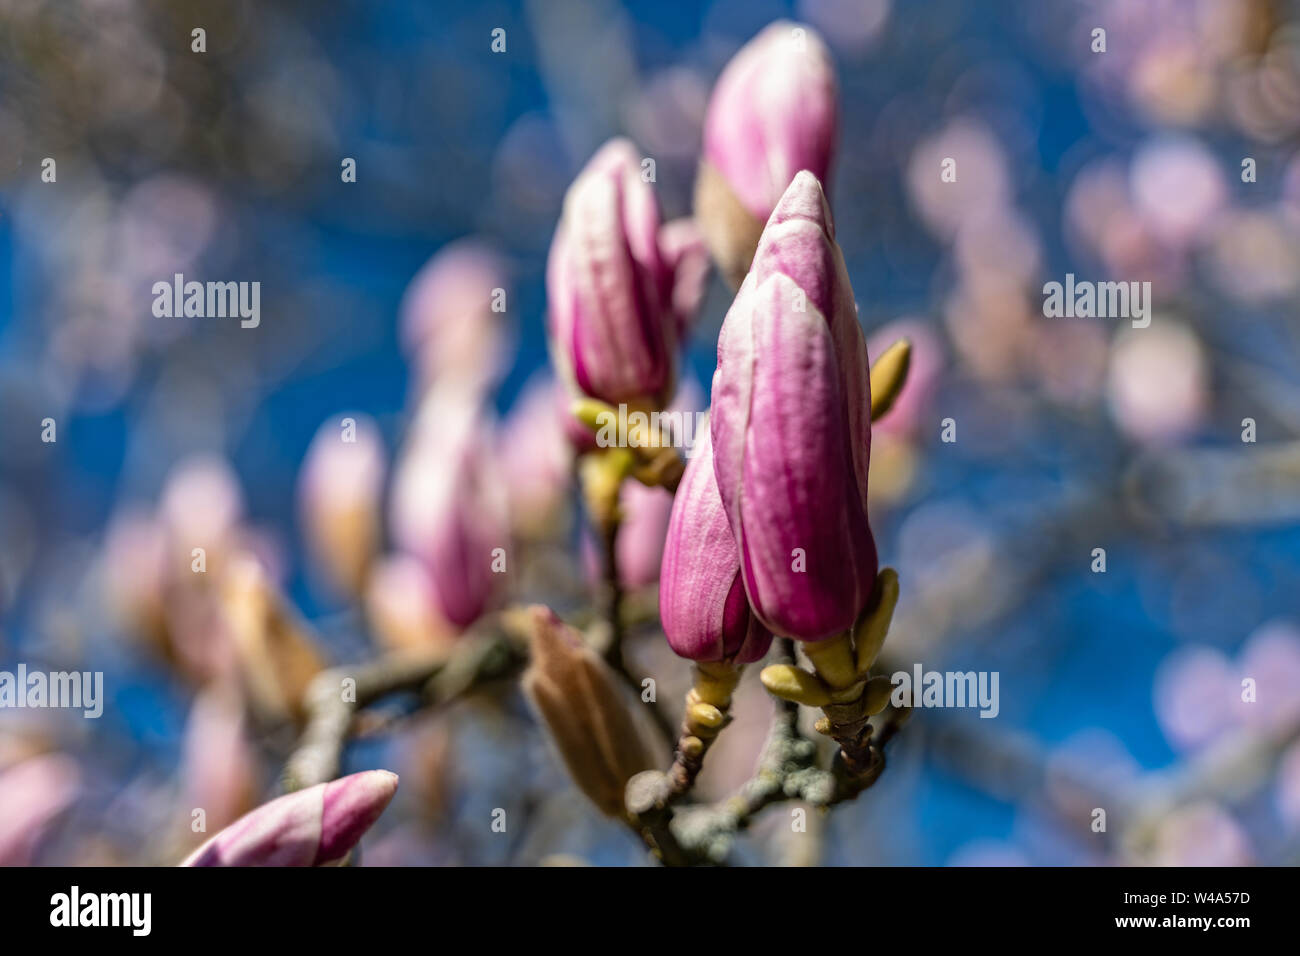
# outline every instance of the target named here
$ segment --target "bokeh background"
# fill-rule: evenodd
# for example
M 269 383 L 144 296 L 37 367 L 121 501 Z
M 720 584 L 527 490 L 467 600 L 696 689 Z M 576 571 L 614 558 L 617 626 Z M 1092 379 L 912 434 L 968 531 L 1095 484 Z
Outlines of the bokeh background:
M 1300 11 L 1272 0 L 1058 0 L 993 3 L 881 0 L 481 3 L 0 0 L 0 667 L 103 670 L 107 706 L 98 721 L 59 711 L 0 711 L 0 842 L 14 863 L 169 863 L 191 845 L 190 808 L 225 817 L 272 794 L 294 733 L 252 715 L 157 638 L 157 614 L 205 643 L 211 608 L 164 587 L 191 559 L 176 530 L 255 555 L 324 660 L 348 663 L 378 653 L 364 615 L 321 576 L 300 477 L 314 434 L 351 414 L 383 442 L 378 474 L 351 478 L 387 490 L 425 377 L 408 338 L 414 277 L 447 243 L 473 236 L 495 250 L 508 287 L 505 359 L 489 402 L 506 423 L 546 363 L 544 262 L 567 184 L 600 143 L 621 133 L 654 159 L 665 218 L 688 215 L 708 91 L 728 57 L 770 21 L 792 17 L 819 30 L 834 51 L 841 85 L 841 140 L 830 187 L 838 232 L 873 353 L 905 333 L 917 352 L 906 405 L 878 431 L 873 458 L 873 521 L 883 561 L 899 568 L 903 589 L 891 661 L 1000 672 L 1000 715 L 983 721 L 974 710 L 922 711 L 895 743 L 882 782 L 794 839 L 779 808 L 737 846 L 738 860 L 842 864 L 1293 863 L 1300 859 L 1300 324 Z M 570 785 L 516 690 L 500 685 L 434 713 L 403 714 L 348 749 L 346 768 L 388 767 L 403 775 L 399 797 L 364 843 L 365 863 L 644 863 L 635 838 L 599 816 Z M 532 545 L 511 596 L 571 610 L 585 599 L 580 518 L 569 495 Z M 1143 331 L 1113 320 L 1043 318 L 1041 287 L 1066 275 L 1152 282 L 1155 320 Z M 153 317 L 151 285 L 178 271 L 190 278 L 261 281 L 261 322 Z M 751 678 L 701 786 L 725 794 L 750 772 L 770 706 Z M 729 293 L 714 277 L 689 347 L 687 377 L 706 389 Z M 649 626 L 635 636 L 643 666 L 669 689 L 686 677 Z M 493 807 L 513 811 L 507 838 L 489 830 Z M 942 158 L 957 158 L 958 183 L 939 182 Z M 342 158 L 356 158 L 357 182 L 340 181 Z M 192 28 L 206 29 L 207 53 L 191 52 Z M 1106 833 L 1092 831 L 1093 807 L 1108 809 Z M 957 442 L 939 440 L 944 417 L 956 419 Z M 41 181 L 43 158 L 57 160 L 57 182 Z M 1106 29 L 1106 53 L 1091 52 L 1093 28 Z M 1257 701 L 1241 702 L 1241 679 L 1256 681 Z M 41 441 L 42 419 L 57 421 L 57 441 Z M 506 52 L 490 51 L 493 29 L 505 29 Z

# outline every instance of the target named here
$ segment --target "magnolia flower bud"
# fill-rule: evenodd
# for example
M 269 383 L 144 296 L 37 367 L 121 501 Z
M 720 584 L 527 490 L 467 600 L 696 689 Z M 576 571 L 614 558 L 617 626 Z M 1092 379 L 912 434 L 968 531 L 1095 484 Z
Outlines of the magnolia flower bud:
M 582 640 L 580 635 L 543 606 L 531 608 L 530 664 L 523 677 L 522 686 L 579 789 L 607 816 L 622 815 L 625 784 L 632 776 L 655 765 L 655 755 L 627 702 L 628 696 L 609 667 Z
M 303 528 L 312 556 L 340 592 L 349 596 L 359 593 L 380 541 L 380 508 L 386 465 L 385 450 L 374 421 L 361 415 L 327 422 L 318 430 L 308 450 L 300 473 L 299 500 Z
M 460 239 L 445 246 L 413 277 L 400 306 L 401 339 L 404 351 L 416 368 L 416 378 L 420 392 L 435 382 L 454 382 L 477 394 L 497 382 L 508 358 L 506 317 L 508 274 L 506 264 L 490 246 L 476 239 Z
M 324 665 L 307 626 L 270 581 L 261 562 L 251 555 L 241 554 L 234 557 L 222 579 L 219 604 L 224 633 L 231 642 L 250 702 L 266 719 L 302 718 L 306 688 Z
M 183 738 L 183 777 L 187 809 L 203 809 L 208 827 L 221 828 L 232 822 L 256 805 L 258 790 L 257 758 L 247 738 L 243 706 L 239 696 L 226 686 L 212 685 L 201 692 L 193 704 Z
M 565 427 L 557 409 L 563 391 L 549 375 L 539 374 L 529 380 L 504 421 L 500 436 L 498 457 L 504 477 L 512 529 L 525 537 L 538 537 L 562 524 L 572 477 L 572 456 Z
M 768 26 L 733 57 L 721 74 L 711 96 L 704 124 L 703 157 L 696 187 L 695 214 L 722 273 L 734 288 L 743 280 L 763 226 L 794 177 L 801 170 L 809 170 L 821 182 L 828 177 L 837 133 L 837 89 L 833 64 L 824 43 L 813 29 L 781 20 Z
M 569 189 L 547 264 L 548 324 L 554 364 L 563 379 L 582 392 L 611 403 L 647 401 L 658 407 L 674 392 L 678 322 L 673 309 L 673 274 L 659 247 L 660 214 L 653 186 L 642 178 L 641 161 L 630 141 L 616 138 L 596 153 Z
M 866 349 L 846 271 L 820 184 L 809 172 L 799 173 L 772 215 L 755 254 L 754 263 L 725 320 L 719 340 L 711 425 L 717 484 L 738 547 L 745 588 L 754 611 L 773 632 L 807 641 L 821 640 L 851 627 L 873 592 L 877 568 L 876 548 L 867 519 L 867 476 L 870 446 L 870 386 Z
M 666 533 L 674 499 L 672 494 L 660 487 L 648 487 L 630 479 L 622 483 L 619 490 L 620 524 L 615 548 L 619 581 L 623 588 L 632 591 L 649 586 L 658 581 Z M 593 585 L 601 580 L 601 561 L 594 539 L 588 534 L 583 540 L 582 557 L 588 579 Z
M 508 539 L 505 495 L 495 463 L 491 459 L 491 425 L 474 397 L 456 389 L 434 389 L 425 397 L 398 467 L 392 492 L 391 521 L 394 541 L 403 549 L 421 559 L 429 571 L 437 613 L 454 628 L 464 630 L 492 605 L 504 576 L 493 571 L 494 562 L 504 558 Z
M 106 532 L 101 565 L 105 601 L 119 623 L 149 640 L 159 650 L 166 653 L 169 647 L 166 625 L 165 591 L 168 581 L 168 543 L 166 528 L 153 514 L 131 508 L 114 515 Z
M 672 307 L 677 324 L 678 339 L 685 342 L 705 294 L 710 267 L 709 250 L 698 224 L 693 218 L 680 218 L 665 224 L 659 232 L 659 245 L 666 264 L 673 274 Z
M 172 559 L 188 562 L 193 548 L 205 549 L 208 573 L 212 572 L 237 538 L 244 511 L 243 494 L 237 477 L 227 462 L 216 456 L 198 455 L 187 459 L 175 466 L 169 474 L 160 496 L 158 512 L 167 530 Z
M 660 575 L 661 620 L 670 646 L 679 656 L 698 661 L 748 663 L 765 656 L 773 637 L 751 613 L 741 578 L 739 556 L 716 485 L 712 445 L 708 431 L 704 432 L 684 473 L 673 503 Z
M 212 837 L 185 860 L 181 866 L 249 867 L 254 866 L 322 866 L 342 861 L 389 804 L 399 784 L 397 775 L 383 769 L 358 773 L 282 796 L 253 810 Z
M 393 651 L 417 650 L 449 645 L 457 635 L 457 630 L 439 614 L 431 579 L 425 565 L 417 558 L 397 551 L 377 561 L 366 583 L 365 608 L 368 625 L 380 644 Z

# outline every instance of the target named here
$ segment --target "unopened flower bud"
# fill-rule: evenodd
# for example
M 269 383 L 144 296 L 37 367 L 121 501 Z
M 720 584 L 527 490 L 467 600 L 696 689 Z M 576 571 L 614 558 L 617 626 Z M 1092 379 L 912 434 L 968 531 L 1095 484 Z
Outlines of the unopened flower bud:
M 821 182 L 828 178 L 837 132 L 837 86 L 830 54 L 814 29 L 781 20 L 765 28 L 733 57 L 721 74 L 711 96 L 704 125 L 703 158 L 696 187 L 695 214 L 716 261 L 733 288 L 738 287 L 747 272 L 763 226 L 797 173 L 807 169 Z
M 545 607 L 531 608 L 530 664 L 523 678 L 523 687 L 578 788 L 607 816 L 622 816 L 625 785 L 632 776 L 655 765 L 655 756 L 641 725 L 629 709 L 627 694 L 605 662 L 583 642 L 581 636 Z
M 774 633 L 815 642 L 851 628 L 874 591 L 878 555 L 867 517 L 867 478 L 870 449 L 870 381 L 865 345 L 844 263 L 821 187 L 809 172 L 798 173 L 769 221 L 749 273 L 726 318 L 719 339 L 711 421 L 717 485 L 738 548 L 745 589 L 754 612 Z
M 548 324 L 553 359 L 560 376 L 574 389 L 611 403 L 648 401 L 658 407 L 672 395 L 675 386 L 678 321 L 673 309 L 673 273 L 659 247 L 660 213 L 653 186 L 642 177 L 640 158 L 629 141 L 616 138 L 599 150 L 576 179 L 565 198 L 564 211 L 553 241 L 547 266 Z
M 398 787 L 398 775 L 384 770 L 370 770 L 283 795 L 255 809 L 212 837 L 180 865 L 184 866 L 255 867 L 325 866 L 342 861 L 387 807 Z
M 300 474 L 299 499 L 303 529 L 312 556 L 338 591 L 349 596 L 359 593 L 379 543 L 381 523 L 380 506 L 386 467 L 385 450 L 374 421 L 361 415 L 327 422 L 319 429 L 308 450 Z

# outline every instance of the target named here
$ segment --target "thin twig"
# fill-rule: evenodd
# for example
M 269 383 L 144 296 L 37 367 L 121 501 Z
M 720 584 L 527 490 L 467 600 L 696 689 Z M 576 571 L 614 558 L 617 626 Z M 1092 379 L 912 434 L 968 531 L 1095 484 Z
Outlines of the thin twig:
M 425 707 L 452 699 L 476 684 L 517 670 L 523 660 L 513 635 L 501 626 L 502 617 L 496 615 L 482 623 L 474 632 L 460 639 L 451 652 L 445 650 L 387 655 L 367 664 L 329 669 L 319 674 L 308 688 L 305 701 L 307 720 L 298 745 L 286 764 L 283 781 L 286 790 L 295 790 L 334 779 L 339 775 L 343 749 L 352 731 L 356 712 L 392 694 L 419 692 Z

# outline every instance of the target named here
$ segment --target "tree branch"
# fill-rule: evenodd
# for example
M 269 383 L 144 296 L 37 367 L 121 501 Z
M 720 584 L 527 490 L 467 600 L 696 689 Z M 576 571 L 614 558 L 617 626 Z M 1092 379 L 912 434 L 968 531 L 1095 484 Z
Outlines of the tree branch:
M 459 640 L 450 652 L 444 650 L 388 655 L 366 664 L 333 668 L 320 673 L 312 682 L 305 697 L 306 722 L 297 747 L 287 762 L 282 779 L 286 790 L 297 790 L 338 777 L 343 749 L 352 731 L 356 712 L 394 694 L 418 692 L 427 707 L 451 700 L 477 684 L 517 671 L 525 659 L 510 624 L 509 611 L 489 618 Z

